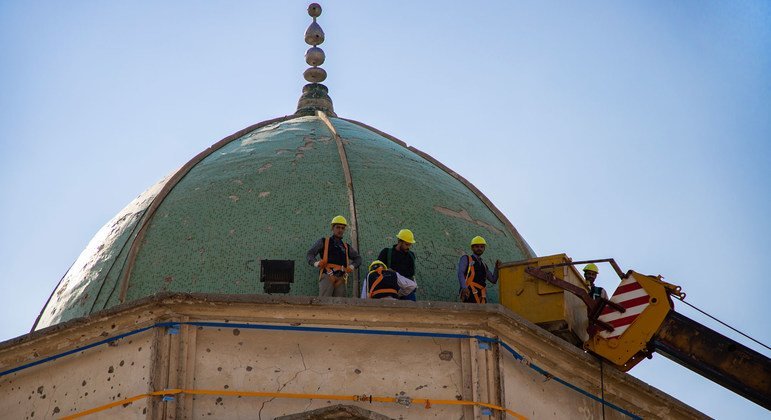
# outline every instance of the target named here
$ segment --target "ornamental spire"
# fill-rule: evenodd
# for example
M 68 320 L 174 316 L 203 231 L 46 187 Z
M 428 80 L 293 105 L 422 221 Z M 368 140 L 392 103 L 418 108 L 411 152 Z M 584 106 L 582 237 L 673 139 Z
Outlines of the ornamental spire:
M 318 3 L 313 3 L 308 6 L 308 14 L 314 19 L 305 32 L 305 42 L 312 47 L 306 51 L 305 58 L 306 63 L 311 66 L 303 72 L 303 76 L 308 83 L 303 88 L 301 97 L 299 100 L 296 115 L 315 115 L 316 111 L 322 111 L 330 116 L 337 116 L 334 112 L 332 101 L 328 94 L 328 88 L 324 85 L 320 83 L 326 79 L 327 75 L 325 70 L 319 66 L 323 64 L 325 60 L 325 54 L 323 50 L 317 46 L 324 42 L 325 35 L 322 29 L 315 19 L 321 15 L 322 9 Z

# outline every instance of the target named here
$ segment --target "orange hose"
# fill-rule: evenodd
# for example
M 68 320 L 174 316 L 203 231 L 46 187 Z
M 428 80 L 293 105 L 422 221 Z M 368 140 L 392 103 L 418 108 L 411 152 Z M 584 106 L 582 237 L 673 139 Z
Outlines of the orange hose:
M 344 401 L 356 401 L 377 402 L 396 403 L 398 398 L 369 395 L 336 395 L 269 392 L 213 390 L 204 390 L 168 389 L 170 390 L 157 391 L 138 395 L 90 409 L 61 418 L 65 420 L 75 419 L 106 410 L 121 405 L 130 403 L 141 399 L 150 397 L 182 394 L 195 395 L 236 396 L 249 397 L 259 397 L 305 399 L 320 399 Z M 436 404 L 443 405 L 464 405 L 479 406 L 504 412 L 519 420 L 525 420 L 526 417 L 504 407 L 481 402 L 461 400 L 438 400 L 417 398 L 410 400 L 414 403 L 423 403 L 427 409 Z

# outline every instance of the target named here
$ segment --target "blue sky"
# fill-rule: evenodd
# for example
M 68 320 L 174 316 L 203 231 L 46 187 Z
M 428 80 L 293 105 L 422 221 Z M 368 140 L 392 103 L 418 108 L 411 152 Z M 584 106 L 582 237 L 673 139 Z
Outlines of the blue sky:
M 685 289 L 689 301 L 768 344 L 771 340 L 767 299 L 771 292 L 765 273 L 771 238 L 771 5 L 767 2 L 601 2 L 544 4 L 540 2 L 377 2 L 327 1 L 319 21 L 326 33 L 328 85 L 339 115 L 365 122 L 429 153 L 473 182 L 506 214 L 540 256 L 564 252 L 576 259 L 615 257 L 623 268 L 660 275 Z M 56 284 L 94 233 L 140 192 L 214 142 L 253 123 L 294 112 L 303 82 L 307 2 L 67 2 L 0 2 L 0 179 L 5 190 L 0 205 L 0 317 L 0 340 L 26 333 Z M 658 356 L 637 366 L 631 373 L 710 415 L 720 418 L 760 418 L 769 412 Z M 677 310 L 735 338 L 682 305 Z M 612 290 L 616 283 L 605 266 L 600 283 Z

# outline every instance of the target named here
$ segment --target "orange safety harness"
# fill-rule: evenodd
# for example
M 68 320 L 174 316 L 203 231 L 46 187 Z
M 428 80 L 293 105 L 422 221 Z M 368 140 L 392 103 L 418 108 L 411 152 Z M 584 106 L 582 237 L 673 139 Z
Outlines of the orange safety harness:
M 351 270 L 348 266 L 350 265 L 348 250 L 348 245 L 344 242 L 342 242 L 345 250 L 345 266 L 329 263 L 327 262 L 328 258 L 330 238 L 326 237 L 324 241 L 323 253 L 322 258 L 319 264 L 320 271 L 319 276 L 319 280 L 320 282 L 324 274 L 327 274 L 334 288 L 343 283 L 347 284 L 348 274 Z M 340 276 L 334 274 L 335 271 L 341 271 L 345 273 L 344 275 Z
M 378 272 L 378 277 L 370 286 L 369 294 L 369 298 L 375 298 L 376 295 L 388 293 L 389 294 L 398 294 L 397 290 L 391 288 L 383 289 L 376 290 L 376 288 L 383 279 L 383 268 L 382 266 L 375 269 L 374 272 Z
M 486 303 L 486 287 L 474 281 L 476 273 L 475 274 L 474 263 L 472 256 L 467 255 L 468 260 L 468 264 L 466 275 L 466 284 L 474 299 L 476 303 Z

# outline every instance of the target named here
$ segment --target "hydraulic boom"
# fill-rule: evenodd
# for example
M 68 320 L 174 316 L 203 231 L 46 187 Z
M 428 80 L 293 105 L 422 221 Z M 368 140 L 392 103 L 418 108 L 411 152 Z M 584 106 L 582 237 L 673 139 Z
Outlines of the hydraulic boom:
M 501 270 L 501 302 L 532 321 L 573 342 L 582 342 L 585 349 L 612 364 L 622 371 L 627 371 L 643 359 L 652 357 L 652 352 L 657 352 L 674 361 L 771 411 L 771 359 L 675 311 L 672 296 L 684 301 L 685 296 L 680 287 L 663 281 L 661 276 L 644 275 L 631 270 L 624 273 L 612 259 L 573 262 L 563 254 L 504 264 Z M 622 280 L 610 298 L 594 290 L 580 276 L 573 266 L 591 262 L 609 262 Z M 528 308 L 563 305 L 544 314 L 544 310 L 534 311 Z M 575 306 L 585 305 L 582 321 L 576 315 Z M 565 314 L 562 324 L 553 315 L 558 312 Z M 564 324 L 568 324 L 573 333 L 566 337 Z M 555 291 L 560 289 L 563 299 L 555 299 Z

